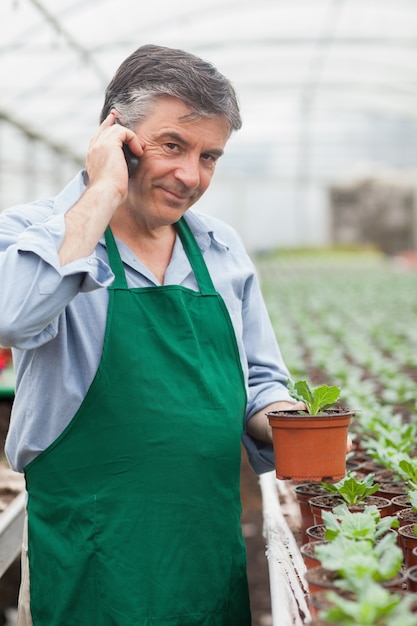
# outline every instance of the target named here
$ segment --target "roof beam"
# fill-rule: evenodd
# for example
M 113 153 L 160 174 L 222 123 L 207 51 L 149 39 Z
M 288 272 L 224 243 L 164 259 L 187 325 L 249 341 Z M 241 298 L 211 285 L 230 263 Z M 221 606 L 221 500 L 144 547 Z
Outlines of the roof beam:
M 30 0 L 30 1 L 54 30 L 57 33 L 65 39 L 69 47 L 73 49 L 80 58 L 93 69 L 101 81 L 105 84 L 107 84 L 107 77 L 101 70 L 94 60 L 93 55 L 76 40 L 72 36 L 62 25 L 62 23 L 58 20 L 45 8 L 40 0 Z
M 30 140 L 38 141 L 45 145 L 54 152 L 67 158 L 73 161 L 79 165 L 81 162 L 80 156 L 62 144 L 54 142 L 47 136 L 35 131 L 31 128 L 5 112 L 0 110 L 0 122 L 3 121 L 13 126 L 17 129 Z

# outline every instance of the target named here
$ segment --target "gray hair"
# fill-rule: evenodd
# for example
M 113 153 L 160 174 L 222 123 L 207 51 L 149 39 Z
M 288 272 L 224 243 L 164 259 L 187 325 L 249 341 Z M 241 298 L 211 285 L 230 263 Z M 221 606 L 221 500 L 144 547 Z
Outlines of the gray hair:
M 131 54 L 120 66 L 107 88 L 100 121 L 104 120 L 113 108 L 119 111 L 124 125 L 131 128 L 149 115 L 152 105 L 159 96 L 172 96 L 180 99 L 193 111 L 192 117 L 223 117 L 229 122 L 230 132 L 240 129 L 242 124 L 236 93 L 230 81 L 223 76 L 213 65 L 196 56 L 182 50 L 153 45 L 144 45 Z

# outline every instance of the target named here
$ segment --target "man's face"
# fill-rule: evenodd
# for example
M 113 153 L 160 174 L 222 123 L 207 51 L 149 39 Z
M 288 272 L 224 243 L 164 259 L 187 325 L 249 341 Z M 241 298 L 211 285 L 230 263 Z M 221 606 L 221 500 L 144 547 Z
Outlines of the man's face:
M 152 107 L 152 113 L 134 129 L 144 149 L 139 165 L 129 182 L 129 206 L 138 217 L 159 225 L 174 223 L 198 200 L 208 187 L 214 172 L 217 159 L 221 156 L 229 135 L 229 125 L 224 117 L 187 119 L 190 111 L 181 100 L 167 95 L 158 99 Z

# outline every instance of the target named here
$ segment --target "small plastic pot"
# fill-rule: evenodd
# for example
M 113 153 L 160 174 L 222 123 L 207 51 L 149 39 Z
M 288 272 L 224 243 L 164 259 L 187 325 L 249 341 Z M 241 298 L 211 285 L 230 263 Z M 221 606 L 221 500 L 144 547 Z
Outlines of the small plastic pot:
M 346 409 L 330 409 L 319 415 L 311 415 L 296 411 L 273 411 L 266 414 L 272 429 L 276 473 L 277 479 L 310 482 L 335 482 L 343 478 L 346 472 L 346 462 L 348 427 L 355 412 Z

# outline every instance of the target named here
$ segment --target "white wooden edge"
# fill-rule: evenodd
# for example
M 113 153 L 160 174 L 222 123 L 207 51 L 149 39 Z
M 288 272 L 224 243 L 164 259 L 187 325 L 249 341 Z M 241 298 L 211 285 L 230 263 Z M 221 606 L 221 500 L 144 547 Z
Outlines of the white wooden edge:
M 305 566 L 294 536 L 285 519 L 280 500 L 280 495 L 288 496 L 288 490 L 284 482 L 276 479 L 275 472 L 268 472 L 259 477 L 263 506 L 263 518 L 270 583 L 271 603 L 273 626 L 302 626 L 311 622 L 311 617 L 307 601 L 307 588 L 304 578 Z
M 19 555 L 21 551 L 26 501 L 26 493 L 23 491 L 17 496 L 12 501 L 0 515 L 0 578 Z

